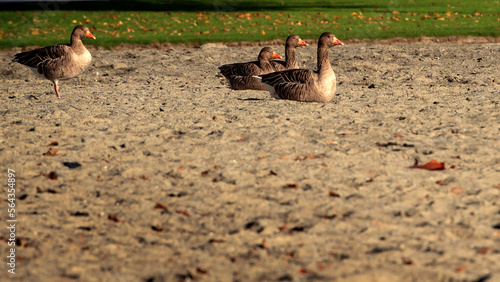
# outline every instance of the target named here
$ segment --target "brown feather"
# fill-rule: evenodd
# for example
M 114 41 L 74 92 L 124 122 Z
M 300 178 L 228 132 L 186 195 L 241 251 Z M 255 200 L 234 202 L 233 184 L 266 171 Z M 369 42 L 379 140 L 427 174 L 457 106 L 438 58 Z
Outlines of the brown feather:
M 261 90 L 265 91 L 268 89 L 254 76 L 275 72 L 269 61 L 272 57 L 273 51 L 270 47 L 264 47 L 259 54 L 258 61 L 254 61 L 245 63 L 239 63 L 224 65 L 219 67 L 221 74 L 225 76 L 230 86 L 234 90 Z

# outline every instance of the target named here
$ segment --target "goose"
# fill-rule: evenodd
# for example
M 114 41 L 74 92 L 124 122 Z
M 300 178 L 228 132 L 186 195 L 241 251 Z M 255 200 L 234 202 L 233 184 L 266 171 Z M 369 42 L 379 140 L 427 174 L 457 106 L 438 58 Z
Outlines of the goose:
M 279 99 L 286 99 L 304 102 L 329 102 L 334 99 L 336 88 L 336 77 L 329 60 L 329 48 L 334 46 L 343 44 L 333 33 L 325 32 L 320 37 L 318 42 L 317 61 L 317 71 L 305 69 L 296 69 L 288 70 L 262 75 L 255 76 L 263 83 L 274 98 Z
M 304 41 L 297 35 L 290 35 L 287 39 L 285 45 L 285 61 L 278 61 L 274 60 L 270 62 L 276 71 L 280 71 L 292 69 L 299 69 L 296 59 L 295 52 L 296 47 L 305 46 L 309 45 Z
M 270 63 L 270 59 L 281 58 L 281 56 L 275 52 L 269 47 L 264 47 L 260 52 L 257 61 L 242 63 L 229 64 L 218 67 L 220 71 L 226 78 L 229 84 L 229 87 L 234 90 L 261 90 L 266 91 L 267 89 L 259 80 L 253 76 L 270 73 L 275 71 Z
M 70 44 L 59 44 L 20 53 L 14 55 L 13 61 L 29 67 L 34 71 L 51 81 L 52 81 L 57 98 L 61 98 L 58 83 L 61 80 L 67 80 L 75 77 L 84 71 L 91 64 L 91 54 L 85 47 L 82 42 L 82 38 L 88 38 L 97 39 L 91 33 L 88 27 L 81 25 L 77 25 L 74 29 L 71 35 L 71 39 Z

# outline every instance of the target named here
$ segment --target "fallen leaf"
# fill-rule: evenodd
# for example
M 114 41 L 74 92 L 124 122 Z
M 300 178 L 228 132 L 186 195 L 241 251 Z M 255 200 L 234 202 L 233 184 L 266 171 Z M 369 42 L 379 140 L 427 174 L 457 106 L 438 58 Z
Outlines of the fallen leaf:
M 290 183 L 285 185 L 281 188 L 286 189 L 297 189 L 298 187 L 298 185 L 294 183 Z
M 266 241 L 267 240 L 263 239 L 261 244 L 259 246 L 263 249 L 267 249 L 267 246 Z
M 43 154 L 43 155 L 48 156 L 52 156 L 56 155 L 56 154 L 58 151 L 59 150 L 55 148 L 51 148 L 50 150 Z
M 488 248 L 484 247 L 483 248 L 479 248 L 477 251 L 478 254 L 486 254 L 491 253 L 495 250 L 493 248 L 489 247 Z
M 463 189 L 461 188 L 452 188 L 450 191 L 455 194 L 461 194 L 463 193 Z
M 276 176 L 278 174 L 272 170 L 270 170 L 269 174 L 272 175 Z
M 465 267 L 461 266 L 459 268 L 458 266 L 455 270 L 455 272 L 459 273 L 464 272 L 466 271 Z
M 299 271 L 299 273 L 303 274 L 307 274 L 308 272 L 306 269 L 302 268 L 300 268 Z
M 163 228 L 162 227 L 153 225 L 152 227 L 151 225 L 152 230 L 159 232 L 163 231 Z
M 50 173 L 46 175 L 46 177 L 52 180 L 57 180 L 58 178 L 58 176 L 56 172 L 53 171 L 51 172 Z
M 187 217 L 190 217 L 190 214 L 182 210 L 178 210 L 177 213 L 183 215 Z
M 340 197 L 340 194 L 336 193 L 337 192 L 330 191 L 329 193 L 329 197 Z
M 244 141 L 248 138 L 245 137 L 242 137 L 236 141 L 240 142 Z
M 115 215 L 109 214 L 108 216 L 108 220 L 110 220 L 116 222 L 120 222 L 121 220 L 117 217 Z
M 58 146 L 59 145 L 58 141 L 53 141 L 49 144 L 47 145 L 49 146 Z
M 208 273 L 208 271 L 200 268 L 198 266 L 196 269 L 196 272 L 204 275 Z
M 394 137 L 397 138 L 403 138 L 404 136 L 398 133 L 397 134 L 396 133 Z
M 322 158 L 321 156 L 317 156 L 312 154 L 307 155 L 304 159 L 307 159 L 305 160 L 310 159 L 315 159 Z
M 139 177 L 139 178 L 144 180 L 148 180 L 150 178 L 146 175 L 142 175 L 140 176 Z
M 156 209 L 168 210 L 167 209 L 167 207 L 160 203 L 158 203 L 153 207 Z
M 222 239 L 211 239 L 207 242 L 211 244 L 216 243 L 222 243 L 226 242 Z
M 401 257 L 402 263 L 408 265 L 413 265 L 413 261 L 410 259 L 403 257 Z
M 408 168 L 415 168 L 429 170 L 444 170 L 445 168 L 445 164 L 444 162 L 440 163 L 436 160 L 431 160 L 431 161 L 426 163 L 423 165 L 418 165 L 418 161 L 419 160 L 415 159 L 415 164 Z

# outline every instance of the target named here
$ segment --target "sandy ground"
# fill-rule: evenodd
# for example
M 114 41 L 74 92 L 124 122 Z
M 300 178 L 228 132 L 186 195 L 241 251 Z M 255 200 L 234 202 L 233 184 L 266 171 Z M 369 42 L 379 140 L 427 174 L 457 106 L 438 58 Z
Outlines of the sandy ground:
M 37 281 L 355 281 L 500 281 L 500 84 L 499 44 L 450 44 L 350 45 L 332 48 L 330 58 L 338 79 L 338 94 L 336 103 L 302 103 L 274 99 L 262 91 L 229 91 L 215 66 L 254 59 L 261 47 L 227 47 L 213 43 L 196 49 L 93 51 L 93 65 L 78 78 L 60 83 L 62 99 L 56 99 L 50 82 L 38 78 L 27 68 L 9 61 L 16 50 L 0 51 L 0 165 L 2 225 L 7 225 L 7 168 L 16 170 L 17 224 L 16 275 L 7 274 L 8 234 L 4 226 L 1 240 L 3 263 L 0 280 Z M 316 65 L 316 46 L 298 48 L 299 65 L 314 69 Z M 410 169 L 416 159 L 421 165 L 434 159 L 445 164 L 445 170 Z M 274 46 L 283 55 L 283 46 Z

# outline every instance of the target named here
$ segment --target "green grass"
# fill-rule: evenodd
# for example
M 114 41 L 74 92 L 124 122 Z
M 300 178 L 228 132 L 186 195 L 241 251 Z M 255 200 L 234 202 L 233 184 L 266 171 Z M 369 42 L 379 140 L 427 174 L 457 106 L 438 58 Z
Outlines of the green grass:
M 90 27 L 97 40 L 87 40 L 85 44 L 94 44 L 108 47 L 117 45 L 123 42 L 133 44 L 147 44 L 155 42 L 188 43 L 197 45 L 209 42 L 249 41 L 253 42 L 284 38 L 292 33 L 298 34 L 303 38 L 315 39 L 324 31 L 334 32 L 340 40 L 357 38 L 364 39 L 403 37 L 471 35 L 476 36 L 500 36 L 500 1 L 482 0 L 451 1 L 415 0 L 384 0 L 344 1 L 319 1 L 310 2 L 294 0 L 290 1 L 268 1 L 260 5 L 260 1 L 237 1 L 211 0 L 209 1 L 184 1 L 180 4 L 171 4 L 160 1 L 114 1 L 103 3 L 86 2 L 49 7 L 44 10 L 37 4 L 19 7 L 7 6 L 0 10 L 0 48 L 35 45 L 42 46 L 69 41 L 69 34 L 75 25 L 84 24 Z M 139 12 L 133 9 L 142 10 L 148 10 Z

